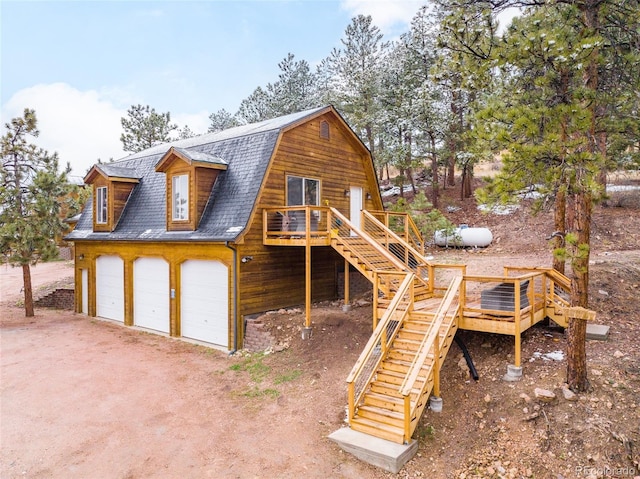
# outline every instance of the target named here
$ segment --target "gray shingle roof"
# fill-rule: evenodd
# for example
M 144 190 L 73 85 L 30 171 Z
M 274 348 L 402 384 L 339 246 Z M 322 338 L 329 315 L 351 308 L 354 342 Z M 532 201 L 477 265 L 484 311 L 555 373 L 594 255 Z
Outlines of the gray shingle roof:
M 193 150 L 191 151 L 184 148 L 177 147 L 173 147 L 175 152 L 176 151 L 193 161 L 202 163 L 206 163 L 220 165 L 229 165 L 224 159 L 213 156 L 206 153 L 201 152 Z
M 95 167 L 108 177 L 114 177 L 136 179 L 140 179 L 140 177 L 137 173 L 135 168 L 130 168 L 116 165 L 112 164 L 99 164 Z
M 132 170 L 140 181 L 133 190 L 122 215 L 114 231 L 110 233 L 93 233 L 92 202 L 88 202 L 76 227 L 66 238 L 70 240 L 159 241 L 234 241 L 246 228 L 279 135 L 282 129 L 323 111 L 325 107 L 293 114 L 254 124 L 240 126 L 227 130 L 156 146 L 124 158 L 109 166 L 113 168 Z M 228 165 L 227 170 L 220 173 L 196 231 L 170 232 L 166 231 L 166 174 L 156 172 L 155 167 L 159 159 L 173 146 L 185 150 L 192 156 L 203 154 L 210 158 L 223 159 Z

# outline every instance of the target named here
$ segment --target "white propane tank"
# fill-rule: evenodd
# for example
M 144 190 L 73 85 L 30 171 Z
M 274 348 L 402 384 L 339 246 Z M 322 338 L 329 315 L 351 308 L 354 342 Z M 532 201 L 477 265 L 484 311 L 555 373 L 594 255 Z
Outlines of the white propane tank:
M 487 228 L 471 228 L 466 225 L 461 225 L 453 231 L 448 236 L 446 230 L 437 230 L 434 235 L 434 242 L 437 246 L 448 247 L 485 247 L 491 244 L 493 237 L 491 231 Z

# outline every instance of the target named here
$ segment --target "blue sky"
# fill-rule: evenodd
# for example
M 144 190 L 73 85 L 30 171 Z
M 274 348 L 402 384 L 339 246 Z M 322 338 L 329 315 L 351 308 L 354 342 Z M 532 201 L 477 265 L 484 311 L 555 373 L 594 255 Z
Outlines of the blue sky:
M 57 151 L 63 164 L 70 161 L 74 175 L 82 176 L 99 159 L 120 158 L 124 156 L 119 138 L 121 133 L 120 119 L 131 104 L 148 104 L 162 112 L 170 111 L 174 122 L 198 132 L 206 132 L 209 114 L 222 108 L 234 113 L 242 100 L 255 89 L 277 79 L 279 62 L 290 52 L 314 66 L 338 46 L 350 19 L 358 14 L 369 14 L 388 40 L 407 30 L 411 19 L 422 4 L 422 0 L 291 0 L 215 1 L 27 1 L 0 0 L 1 34 L 1 106 L 3 124 L 29 107 L 36 109 L 41 133 L 35 143 L 50 151 Z

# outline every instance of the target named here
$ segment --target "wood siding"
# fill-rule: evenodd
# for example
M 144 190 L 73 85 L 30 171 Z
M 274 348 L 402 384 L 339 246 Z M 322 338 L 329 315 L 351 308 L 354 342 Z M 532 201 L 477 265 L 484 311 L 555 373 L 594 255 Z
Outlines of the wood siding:
M 199 224 L 201 218 L 220 170 L 204 168 L 195 168 L 195 194 L 196 202 L 195 206 L 196 218 L 196 224 Z
M 315 118 L 291 129 L 282 134 L 262 187 L 259 203 L 260 207 L 254 212 L 250 227 L 238 248 L 240 257 L 253 257 L 252 261 L 240 265 L 240 314 L 243 315 L 290 306 L 303 304 L 305 300 L 305 247 L 263 246 L 262 207 L 286 206 L 286 176 L 298 176 L 320 180 L 320 204 L 333 206 L 349 216 L 350 200 L 344 193 L 352 186 L 362 187 L 364 194 L 364 208 L 369 209 L 382 209 L 382 203 L 369 153 L 337 117 L 330 113 Z M 329 247 L 313 247 L 311 253 L 312 301 L 337 298 L 337 271 L 343 271 L 344 260 Z M 329 138 L 322 138 L 320 129 L 322 120 L 329 124 Z
M 109 203 L 113 205 L 113 214 L 110 213 L 110 218 L 113 217 L 113 228 L 110 230 L 113 231 L 118 222 L 131 193 L 138 183 L 126 183 L 112 182 L 112 184 L 109 193 L 110 198 Z

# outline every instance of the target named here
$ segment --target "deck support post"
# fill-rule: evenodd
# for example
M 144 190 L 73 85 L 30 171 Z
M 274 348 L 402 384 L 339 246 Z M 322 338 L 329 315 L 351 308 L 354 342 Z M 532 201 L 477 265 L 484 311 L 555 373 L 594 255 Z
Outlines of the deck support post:
M 344 303 L 342 308 L 345 313 L 351 310 L 350 299 L 349 295 L 350 291 L 350 265 L 347 259 L 345 257 L 344 266 Z
M 435 413 L 440 413 L 442 412 L 443 404 L 443 400 L 441 397 L 437 396 L 430 396 L 429 401 L 429 408 Z
M 507 367 L 507 372 L 503 379 L 505 381 L 509 382 L 513 382 L 520 381 L 522 377 L 522 373 L 523 367 L 509 364 Z
M 302 339 L 309 339 L 311 336 L 311 253 L 310 230 L 310 212 L 307 207 L 306 216 L 306 230 L 305 253 L 305 326 L 302 332 Z

